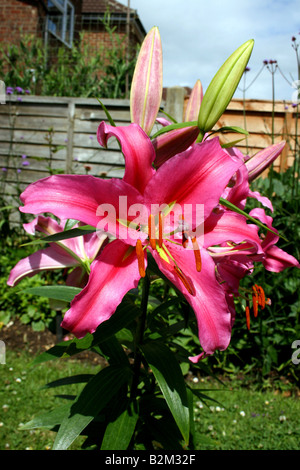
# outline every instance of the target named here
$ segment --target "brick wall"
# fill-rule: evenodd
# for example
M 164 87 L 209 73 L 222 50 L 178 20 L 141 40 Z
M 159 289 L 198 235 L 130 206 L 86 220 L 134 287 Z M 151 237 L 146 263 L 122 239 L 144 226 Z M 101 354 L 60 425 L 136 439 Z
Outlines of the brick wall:
M 45 13 L 41 3 L 31 1 L 9 0 L 1 0 L 0 7 L 0 43 L 17 43 L 20 39 L 21 35 L 33 33 L 37 34 L 40 30 L 39 25 L 39 18 Z

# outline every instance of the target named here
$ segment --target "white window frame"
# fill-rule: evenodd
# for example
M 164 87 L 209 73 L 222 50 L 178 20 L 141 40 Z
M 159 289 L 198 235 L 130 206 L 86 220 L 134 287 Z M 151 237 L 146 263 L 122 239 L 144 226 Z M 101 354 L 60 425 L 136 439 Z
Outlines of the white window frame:
M 47 14 L 47 31 L 53 35 L 64 44 L 71 49 L 73 43 L 74 29 L 74 6 L 70 0 L 51 0 L 52 5 L 57 8 L 57 10 L 61 12 L 62 16 L 62 32 L 61 36 L 54 31 L 50 28 L 51 14 Z M 69 41 L 66 40 L 67 25 L 68 15 L 68 9 L 70 9 L 70 22 Z

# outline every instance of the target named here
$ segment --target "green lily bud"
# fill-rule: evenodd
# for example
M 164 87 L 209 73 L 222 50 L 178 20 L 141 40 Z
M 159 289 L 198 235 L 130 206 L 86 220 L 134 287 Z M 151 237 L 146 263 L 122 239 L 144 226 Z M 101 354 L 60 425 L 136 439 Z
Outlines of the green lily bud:
M 153 27 L 146 36 L 141 47 L 138 57 L 131 86 L 130 102 L 131 122 L 139 124 L 148 135 L 150 134 L 158 113 L 161 104 L 163 75 L 162 68 L 162 48 L 160 35 L 157 27 Z
M 237 49 L 225 62 L 218 71 L 210 83 L 203 97 L 200 110 L 198 117 L 198 126 L 203 137 L 204 133 L 211 130 L 226 109 L 234 93 L 243 74 L 250 57 L 254 44 L 254 40 L 251 39 L 246 42 Z

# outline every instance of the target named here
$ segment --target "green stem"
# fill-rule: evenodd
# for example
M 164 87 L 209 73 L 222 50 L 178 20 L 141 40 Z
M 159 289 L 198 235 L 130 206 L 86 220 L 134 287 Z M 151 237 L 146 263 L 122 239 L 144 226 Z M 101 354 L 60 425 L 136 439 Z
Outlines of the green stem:
M 139 346 L 142 344 L 146 325 L 147 309 L 150 287 L 150 279 L 146 270 L 146 274 L 143 280 L 142 296 L 141 303 L 141 310 L 142 312 L 138 320 L 135 339 L 134 364 L 133 373 L 133 377 L 131 389 L 131 399 L 135 398 L 137 393 L 137 389 L 139 382 L 140 371 L 142 360 L 142 355 Z
M 275 70 L 272 70 L 272 120 L 272 134 L 271 136 L 272 140 L 272 144 L 274 144 L 275 130 L 275 82 L 274 78 Z M 269 177 L 269 197 L 271 197 L 273 192 L 273 176 L 274 170 L 273 161 L 270 168 Z

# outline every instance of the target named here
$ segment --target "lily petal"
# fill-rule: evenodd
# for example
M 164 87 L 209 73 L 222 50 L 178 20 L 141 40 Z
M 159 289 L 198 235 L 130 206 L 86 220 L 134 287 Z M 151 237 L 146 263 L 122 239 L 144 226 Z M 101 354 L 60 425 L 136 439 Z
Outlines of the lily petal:
M 133 124 L 126 126 L 115 127 L 107 124 L 105 122 L 101 122 L 98 128 L 97 135 L 98 141 L 102 147 L 106 147 L 108 139 L 115 136 L 120 142 L 123 154 L 125 158 L 125 172 L 123 180 L 135 187 L 139 191 L 143 193 L 145 187 L 153 175 L 154 171 L 152 164 L 155 158 L 155 153 L 150 139 L 139 125 Z
M 128 243 L 136 244 L 136 239 L 130 240 L 130 230 L 115 221 L 117 221 L 127 216 L 127 208 L 136 204 L 143 205 L 143 199 L 141 195 L 135 188 L 124 181 L 119 179 L 101 180 L 90 175 L 54 175 L 40 180 L 28 186 L 19 198 L 25 205 L 19 208 L 21 212 L 36 214 L 45 212 L 49 212 L 61 219 L 65 219 L 67 216 L 83 223 L 97 227 L 123 239 L 128 239 Z M 120 203 L 120 197 L 124 197 L 124 203 L 127 207 L 124 210 L 125 214 L 121 214 Z
M 78 261 L 74 259 L 71 255 L 58 250 L 51 246 L 42 250 L 40 250 L 25 258 L 19 261 L 16 265 L 11 271 L 7 282 L 9 286 L 14 286 L 18 284 L 24 277 L 30 277 L 41 271 L 46 270 L 52 270 L 60 268 L 70 267 L 78 265 Z
M 184 151 L 193 144 L 196 140 L 199 134 L 199 130 L 197 126 L 192 126 L 183 128 L 172 130 L 166 133 L 160 135 L 151 141 L 155 150 L 156 155 L 154 163 L 155 167 L 159 168 L 162 164 L 175 155 Z
M 147 186 L 144 193 L 145 200 L 158 204 L 170 204 L 174 202 L 182 206 L 191 204 L 193 211 L 191 219 L 187 221 L 193 229 L 197 218 L 194 212 L 197 210 L 197 204 L 203 204 L 204 220 L 217 205 L 225 187 L 230 179 L 241 163 L 232 159 L 221 147 L 218 138 L 214 138 L 203 142 L 199 144 L 194 144 L 191 148 L 180 154 L 176 155 L 159 168 Z
M 73 333 L 76 337 L 80 338 L 84 336 L 88 333 L 93 333 L 102 322 L 108 320 L 113 314 L 127 292 L 131 289 L 137 287 L 140 277 L 135 250 L 119 240 L 115 240 L 107 245 L 103 250 L 101 254 L 91 265 L 91 271 L 88 283 L 84 289 L 77 295 L 71 303 L 71 307 L 66 313 L 62 323 L 62 327 Z
M 280 237 L 270 232 L 268 232 L 265 238 L 262 242 L 262 247 L 264 251 L 265 255 L 262 261 L 263 265 L 268 271 L 275 272 L 280 272 L 285 269 L 291 267 L 295 267 L 300 268 L 300 265 L 297 259 L 275 245 Z M 264 210 L 260 208 L 256 208 L 250 211 L 250 215 L 259 219 L 260 221 L 273 230 L 276 231 L 272 226 L 273 220 L 271 216 L 267 216 Z
M 193 250 L 185 250 L 185 249 L 169 243 L 167 247 L 174 258 L 177 264 L 193 287 L 193 294 L 189 293 L 176 273 L 173 267 L 160 257 L 153 251 L 154 258 L 163 274 L 180 290 L 193 309 L 197 319 L 199 339 L 201 346 L 206 354 L 213 354 L 216 349 L 223 350 L 227 348 L 230 341 L 231 333 L 231 315 L 225 297 L 225 292 L 217 281 L 215 275 L 215 264 L 205 250 L 201 250 L 202 262 L 202 268 L 201 272 L 196 272 Z
M 280 272 L 285 269 L 291 267 L 295 267 L 300 268 L 299 262 L 292 256 L 287 253 L 283 250 L 274 245 L 266 251 L 266 257 L 262 262 L 264 266 L 268 271 L 275 272 Z
M 248 224 L 244 216 L 239 214 L 227 211 L 222 212 L 224 213 L 216 214 L 212 213 L 204 222 L 204 247 L 206 248 L 225 243 L 230 242 L 237 244 L 244 242 L 250 242 L 255 248 L 255 253 L 262 253 L 261 243 L 258 234 L 258 227 L 254 224 Z

